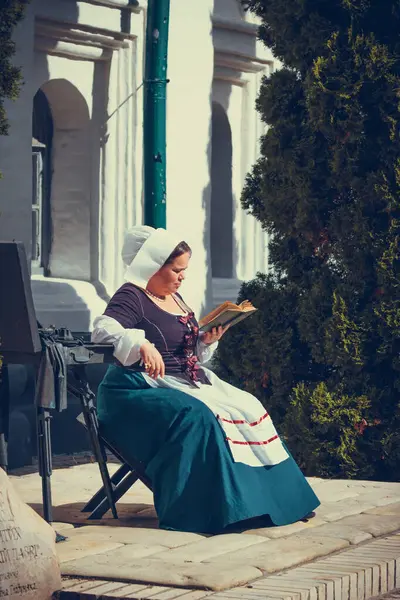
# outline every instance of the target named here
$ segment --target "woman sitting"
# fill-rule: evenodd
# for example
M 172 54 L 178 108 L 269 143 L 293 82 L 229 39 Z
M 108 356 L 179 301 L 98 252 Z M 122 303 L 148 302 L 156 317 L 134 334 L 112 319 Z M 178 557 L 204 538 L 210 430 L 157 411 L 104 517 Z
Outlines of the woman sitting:
M 127 231 L 123 249 L 123 259 L 128 266 L 125 277 L 126 282 L 111 299 L 103 315 L 95 320 L 92 341 L 98 343 L 114 343 L 116 364 L 109 367 L 98 391 L 98 417 L 103 434 L 125 458 L 143 462 L 153 487 L 155 506 L 161 528 L 202 533 L 219 533 L 232 524 L 245 528 L 243 521 L 265 516 L 265 523 L 284 525 L 303 519 L 319 505 L 318 499 L 280 439 L 268 414 L 255 397 L 224 382 L 201 364 L 209 360 L 225 330 L 221 328 L 201 335 L 195 316 L 178 293 L 191 257 L 190 247 L 164 230 L 141 226 Z

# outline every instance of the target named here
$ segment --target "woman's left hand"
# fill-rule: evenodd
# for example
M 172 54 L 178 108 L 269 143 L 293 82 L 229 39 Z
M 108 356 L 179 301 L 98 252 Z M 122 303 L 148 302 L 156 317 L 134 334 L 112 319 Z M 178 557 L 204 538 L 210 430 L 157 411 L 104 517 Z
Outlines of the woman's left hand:
M 206 345 L 210 345 L 220 340 L 224 333 L 229 329 L 229 325 L 225 326 L 227 327 L 222 327 L 222 326 L 211 328 L 213 329 L 208 332 L 204 333 L 200 340 Z

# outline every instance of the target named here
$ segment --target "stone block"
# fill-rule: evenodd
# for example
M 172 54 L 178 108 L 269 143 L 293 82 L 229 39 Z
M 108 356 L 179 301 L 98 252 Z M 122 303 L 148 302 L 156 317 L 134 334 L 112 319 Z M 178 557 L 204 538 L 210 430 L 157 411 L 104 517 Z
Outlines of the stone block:
M 327 577 L 321 573 L 303 569 L 299 569 L 296 574 L 296 580 L 309 584 L 310 588 L 317 587 L 318 591 L 318 600 L 335 600 L 334 591 L 335 593 L 335 587 L 334 582 L 331 578 Z
M 363 510 L 362 512 L 367 514 L 384 515 L 399 515 L 400 517 L 400 502 L 396 502 L 398 503 L 392 503 L 388 505 L 382 506 L 378 506 Z
M 327 537 L 343 539 L 354 545 L 358 544 L 372 538 L 372 534 L 367 532 L 356 526 L 342 524 L 342 521 L 337 521 L 328 523 L 312 529 L 302 531 L 300 535 L 304 536 L 305 538 L 314 537 Z
M 251 584 L 251 588 L 261 594 L 267 594 L 270 590 L 274 590 L 292 594 L 300 595 L 300 600 L 307 600 L 310 586 L 306 585 L 303 581 L 295 582 L 290 577 L 290 570 L 286 578 L 276 577 L 269 576 L 269 577 L 258 579 Z
M 161 561 L 146 559 L 132 559 L 131 545 L 126 545 L 112 552 L 107 552 L 78 560 L 62 563 L 62 574 L 84 577 L 98 577 L 115 581 L 149 583 L 156 585 L 181 587 L 193 589 L 208 589 L 218 591 L 244 584 L 261 576 L 261 571 L 253 566 L 242 564 L 233 569 L 228 565 L 205 563 L 168 563 Z
M 266 592 L 261 592 L 261 590 L 249 589 L 245 587 L 228 590 L 224 592 L 219 592 L 214 596 L 215 600 L 229 600 L 227 599 L 236 600 L 264 600 L 266 596 L 272 600 L 301 600 L 300 594 L 286 591 L 284 590 L 277 590 L 269 588 Z
M 262 591 L 267 597 L 271 589 L 285 593 L 289 592 L 295 594 L 300 594 L 301 600 L 317 600 L 318 596 L 318 591 L 316 587 L 312 587 L 307 583 L 296 578 L 296 576 L 292 576 L 293 571 L 289 571 L 286 575 L 286 577 L 269 577 L 265 579 L 255 581 L 251 586 L 256 590 Z
M 339 526 L 348 526 L 357 528 L 372 535 L 372 536 L 376 537 L 388 534 L 398 530 L 400 530 L 400 512 L 398 515 L 374 514 L 363 514 L 348 516 L 334 523 Z
M 323 579 L 327 578 L 332 580 L 334 588 L 334 596 L 335 600 L 349 600 L 351 595 L 351 589 L 357 590 L 357 575 L 354 571 L 354 569 L 336 566 L 330 566 L 329 561 L 319 561 L 306 566 L 307 567 L 300 567 L 301 570 L 306 569 L 306 570 L 310 569 L 314 573 L 319 573 Z
M 199 534 L 173 531 L 135 527 L 133 528 L 125 527 L 89 526 L 78 527 L 68 534 L 69 538 L 77 540 L 83 538 L 88 538 L 99 541 L 106 541 L 124 544 L 137 544 L 156 545 L 165 548 L 160 548 L 160 551 L 170 548 L 176 548 L 190 544 L 197 543 L 205 539 L 205 536 Z
M 235 565 L 247 564 L 258 568 L 268 573 L 272 573 L 295 566 L 304 562 L 312 560 L 318 557 L 323 556 L 344 548 L 350 544 L 347 541 L 336 538 L 309 537 L 306 544 L 303 536 L 297 535 L 293 535 L 286 538 L 275 540 L 271 540 L 262 544 L 257 544 L 241 550 L 210 559 L 211 563 L 216 562 Z
M 373 489 L 373 490 L 362 493 L 358 496 L 364 502 L 369 502 L 373 503 L 377 506 L 384 506 L 396 503 L 398 502 L 399 497 L 398 495 L 394 495 L 390 493 L 385 490 Z
M 315 517 L 305 522 L 300 521 L 286 526 L 268 527 L 249 530 L 242 532 L 247 535 L 252 535 L 263 536 L 270 539 L 276 539 L 289 536 L 293 534 L 301 533 L 315 528 L 326 523 L 326 521 L 324 521 L 318 517 Z
M 333 502 L 327 502 L 316 509 L 316 513 L 318 517 L 326 521 L 330 522 L 342 519 L 353 514 L 359 514 L 375 507 L 374 502 L 365 502 L 358 498 L 351 498 Z
M 185 562 L 198 562 L 207 561 L 212 558 L 262 543 L 266 541 L 264 537 L 255 535 L 231 534 L 226 534 L 222 535 L 218 535 L 204 539 L 195 543 L 159 553 L 153 556 L 154 559 L 163 560 L 176 563 Z
M 68 530 L 72 530 L 74 529 L 74 525 L 70 523 L 54 522 L 51 523 L 51 524 L 54 530 L 57 532 Z M 68 535 L 66 534 L 64 533 L 64 535 Z
M 94 555 L 99 553 L 117 549 L 121 546 L 121 544 L 110 542 L 101 542 L 89 539 L 83 539 L 78 541 L 72 540 L 68 540 L 58 543 L 56 547 L 57 555 L 61 563 L 91 555 Z
M 387 561 L 375 556 L 376 557 L 363 557 L 359 558 L 355 557 L 346 557 L 344 553 L 342 556 L 335 557 L 331 562 L 338 568 L 350 568 L 357 576 L 357 581 L 361 577 L 359 573 L 364 573 L 363 577 L 364 585 L 370 585 L 372 590 L 371 595 L 376 596 L 387 591 Z M 368 583 L 368 579 L 365 574 L 368 570 L 371 572 L 371 584 Z

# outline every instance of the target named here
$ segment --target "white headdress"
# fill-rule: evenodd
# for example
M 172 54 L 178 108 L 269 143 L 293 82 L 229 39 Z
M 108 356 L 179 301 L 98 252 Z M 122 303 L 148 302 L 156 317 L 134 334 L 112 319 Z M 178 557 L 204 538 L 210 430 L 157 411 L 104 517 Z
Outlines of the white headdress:
M 163 265 L 172 252 L 183 239 L 161 228 L 157 229 L 147 226 L 135 226 L 127 231 L 125 235 L 122 251 L 122 258 L 124 262 L 128 266 L 125 272 L 125 280 L 145 289 L 149 280 Z

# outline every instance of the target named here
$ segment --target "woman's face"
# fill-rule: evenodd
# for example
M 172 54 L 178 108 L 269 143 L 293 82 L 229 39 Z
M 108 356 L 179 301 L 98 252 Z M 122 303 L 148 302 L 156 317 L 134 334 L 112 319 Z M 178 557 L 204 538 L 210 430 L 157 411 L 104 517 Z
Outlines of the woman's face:
M 191 257 L 189 253 L 185 253 L 174 259 L 174 261 L 162 267 L 149 281 L 149 286 L 158 290 L 159 295 L 166 295 L 174 293 L 180 288 L 181 284 L 185 278 L 185 274 Z

